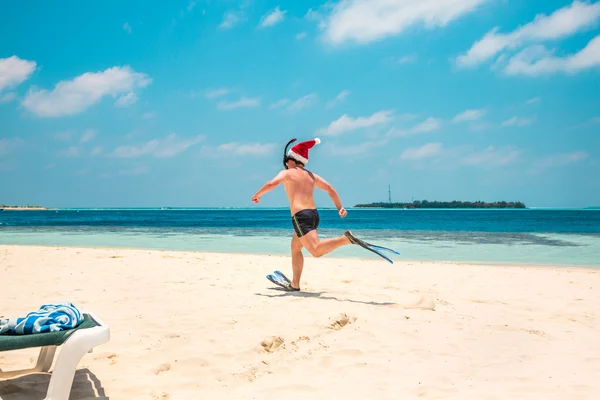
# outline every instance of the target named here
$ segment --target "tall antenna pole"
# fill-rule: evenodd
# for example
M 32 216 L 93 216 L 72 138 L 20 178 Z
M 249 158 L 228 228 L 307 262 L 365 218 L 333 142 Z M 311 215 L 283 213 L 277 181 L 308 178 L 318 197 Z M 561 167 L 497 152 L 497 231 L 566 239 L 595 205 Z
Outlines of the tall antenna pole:
M 388 201 L 391 205 L 392 202 L 391 195 L 391 185 L 388 185 Z

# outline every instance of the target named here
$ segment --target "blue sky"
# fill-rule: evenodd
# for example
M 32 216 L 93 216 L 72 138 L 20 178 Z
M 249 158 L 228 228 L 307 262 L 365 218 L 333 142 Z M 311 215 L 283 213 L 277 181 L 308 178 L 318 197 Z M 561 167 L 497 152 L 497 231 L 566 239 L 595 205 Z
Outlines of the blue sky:
M 455 0 L 281 1 L 260 0 L 128 1 L 78 2 L 20 2 L 7 0 L 0 7 L 0 204 L 39 204 L 51 207 L 132 207 L 155 206 L 250 207 L 253 193 L 280 170 L 283 147 L 291 137 L 303 140 L 319 137 L 322 143 L 311 150 L 308 167 L 332 183 L 347 207 L 357 203 L 387 200 L 388 184 L 394 201 L 439 200 L 523 201 L 531 207 L 575 207 L 600 205 L 600 1 Z M 263 197 L 260 207 L 287 206 L 283 187 Z M 317 197 L 319 207 L 333 205 L 322 192 Z

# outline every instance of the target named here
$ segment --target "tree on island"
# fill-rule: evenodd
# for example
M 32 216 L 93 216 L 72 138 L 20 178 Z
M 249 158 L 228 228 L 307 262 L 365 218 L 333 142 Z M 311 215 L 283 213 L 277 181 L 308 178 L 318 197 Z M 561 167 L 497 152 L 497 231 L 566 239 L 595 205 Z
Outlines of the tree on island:
M 409 209 L 424 208 L 437 208 L 441 209 L 456 208 L 492 209 L 497 208 L 503 209 L 510 208 L 515 208 L 522 209 L 527 208 L 523 202 L 515 202 L 499 201 L 490 203 L 481 201 L 470 202 L 468 201 L 440 201 L 416 200 L 411 203 L 401 203 L 378 202 L 367 204 L 359 204 L 355 205 L 355 208 L 405 208 Z
M 21 205 L 23 206 L 12 205 L 0 204 L 0 208 L 5 209 L 16 208 L 20 208 L 25 209 L 27 208 L 44 209 L 45 207 L 34 205 Z

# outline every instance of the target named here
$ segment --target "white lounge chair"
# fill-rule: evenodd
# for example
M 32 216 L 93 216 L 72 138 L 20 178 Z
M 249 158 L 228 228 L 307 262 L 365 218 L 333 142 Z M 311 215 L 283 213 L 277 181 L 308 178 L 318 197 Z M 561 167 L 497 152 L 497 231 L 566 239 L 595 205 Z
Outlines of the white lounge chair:
M 42 347 L 35 367 L 28 369 L 9 371 L 0 370 L 0 381 L 39 372 L 49 372 L 52 365 L 57 347 L 61 348 L 55 362 L 45 400 L 68 400 L 70 394 L 78 364 L 86 353 L 91 353 L 94 347 L 108 342 L 110 338 L 110 330 L 108 326 L 93 314 L 83 312 L 84 320 L 75 328 L 56 332 L 40 333 L 21 335 L 0 335 L 0 352 L 36 347 Z

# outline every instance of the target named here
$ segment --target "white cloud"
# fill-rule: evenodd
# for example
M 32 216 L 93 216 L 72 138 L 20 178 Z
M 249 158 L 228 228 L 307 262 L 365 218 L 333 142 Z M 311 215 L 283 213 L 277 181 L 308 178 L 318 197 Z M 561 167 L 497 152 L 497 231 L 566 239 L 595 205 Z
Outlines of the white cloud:
M 73 134 L 73 131 L 71 130 L 65 130 L 67 131 L 63 131 L 52 134 L 52 136 L 55 140 L 60 141 L 69 141 L 71 138 Z
M 136 103 L 139 98 L 138 97 L 135 93 L 131 92 L 128 93 L 119 97 L 119 99 L 115 102 L 115 106 L 123 108 L 127 107 Z
M 296 33 L 296 38 L 297 40 L 301 40 L 307 37 L 307 33 L 305 32 L 301 32 L 297 34 Z
M 293 111 L 297 111 L 312 106 L 316 102 L 319 97 L 316 93 L 311 93 L 297 99 L 293 101 L 289 99 L 282 99 L 278 100 L 270 105 L 269 109 L 283 108 L 284 107 L 288 110 Z
M 508 75 L 521 75 L 534 77 L 561 72 L 572 74 L 587 69 L 600 66 L 600 34 L 589 42 L 585 48 L 576 53 L 562 57 L 555 56 L 542 45 L 533 46 L 526 48 L 511 58 L 504 71 Z
M 314 93 L 312 93 L 304 96 L 291 103 L 287 108 L 289 110 L 299 110 L 310 107 L 317 99 L 319 97 Z
M 219 29 L 230 29 L 243 22 L 247 19 L 246 16 L 246 10 L 250 4 L 250 0 L 244 0 L 239 2 L 237 9 L 233 10 L 228 10 L 224 15 L 223 20 L 219 26 Z
M 222 101 L 217 104 L 217 110 L 231 110 L 239 108 L 247 108 L 256 107 L 260 105 L 260 98 L 249 98 L 243 97 L 236 101 Z
M 82 144 L 87 142 L 93 139 L 96 135 L 96 131 L 91 129 L 87 129 L 82 135 L 80 139 L 80 143 Z
M 389 137 L 403 137 L 421 133 L 426 133 L 435 131 L 440 129 L 442 125 L 442 121 L 439 119 L 433 117 L 429 117 L 422 122 L 415 125 L 409 128 L 395 128 L 389 131 L 387 135 Z
M 535 118 L 525 118 L 514 116 L 513 117 L 505 121 L 500 125 L 504 127 L 511 126 L 519 126 L 519 127 L 531 125 L 535 120 Z
M 402 152 L 400 158 L 403 160 L 419 160 L 432 157 L 439 153 L 442 147 L 441 143 L 435 142 L 437 143 L 429 143 L 417 148 L 408 148 Z
M 219 89 L 215 89 L 207 90 L 205 93 L 205 97 L 209 99 L 221 97 L 226 95 L 230 93 L 230 89 L 226 88 L 217 88 Z
M 70 146 L 69 148 L 61 152 L 60 153 L 61 156 L 66 157 L 70 157 L 68 158 L 75 157 L 79 157 L 81 154 L 81 150 L 79 147 L 75 146 Z
M 311 93 L 300 98 L 294 101 L 286 98 L 278 100 L 270 105 L 268 109 L 274 109 L 286 107 L 287 110 L 295 111 L 310 107 L 312 105 L 317 101 L 318 97 L 316 93 Z
M 325 41 L 334 45 L 338 45 L 348 41 L 353 41 L 360 44 L 367 44 L 391 36 L 399 35 L 411 27 L 421 24 L 427 29 L 432 29 L 446 26 L 453 21 L 473 11 L 487 0 L 352 0 L 348 1 L 341 1 L 331 7 L 328 14 L 321 22 L 321 26 L 324 30 Z
M 557 154 L 544 157 L 534 163 L 534 168 L 539 169 L 563 166 L 571 164 L 582 161 L 588 158 L 589 154 L 585 152 L 581 151 L 576 151 L 576 152 Z
M 415 55 L 407 55 L 409 56 L 404 56 L 400 58 L 397 60 L 398 64 L 403 64 L 416 62 L 417 58 Z
M 224 16 L 223 20 L 219 26 L 219 28 L 224 29 L 228 29 L 232 28 L 238 24 L 243 21 L 244 16 L 240 13 L 242 12 L 234 11 L 227 11 L 224 15 Z
M 142 115 L 142 119 L 150 119 L 155 117 L 157 115 L 153 112 L 146 112 Z
M 281 11 L 278 5 L 274 10 L 262 17 L 261 22 L 259 26 L 262 28 L 273 26 L 283 21 L 286 11 Z
M 542 100 L 541 99 L 540 97 L 535 97 L 526 101 L 526 104 L 529 105 L 538 103 Z
M 39 116 L 48 117 L 54 117 L 77 114 L 97 103 L 105 96 L 116 96 L 132 92 L 136 89 L 143 88 L 150 84 L 152 80 L 145 74 L 135 72 L 128 65 L 124 67 L 113 67 L 101 72 L 87 72 L 71 80 L 59 81 L 52 91 L 30 89 L 21 105 Z
M 93 156 L 96 156 L 100 155 L 103 151 L 103 147 L 101 146 L 96 146 L 91 150 L 90 154 Z
M 283 107 L 291 102 L 290 101 L 289 99 L 282 99 L 272 103 L 269 107 L 270 109 L 274 109 Z
M 264 144 L 260 143 L 244 143 L 235 142 L 231 143 L 227 143 L 219 145 L 216 150 L 219 152 L 225 153 L 230 155 L 245 156 L 263 156 L 271 154 L 277 147 L 277 144 L 268 143 Z
M 129 34 L 133 33 L 132 32 L 132 28 L 131 25 L 127 22 L 123 24 L 123 30 Z
M 435 143 L 429 143 L 420 147 L 410 148 L 404 151 L 400 156 L 400 160 L 413 163 L 414 167 L 421 168 L 428 167 L 446 170 L 459 167 L 486 167 L 491 168 L 508 166 L 518 161 L 523 153 L 523 151 L 509 146 L 497 148 L 492 145 L 480 150 L 470 145 L 460 145 L 447 147 L 437 142 Z
M 595 124 L 600 123 L 600 116 L 596 117 L 594 117 L 590 119 L 585 122 L 575 125 L 570 127 L 569 130 L 572 130 L 580 128 L 584 128 Z
M 174 156 L 184 151 L 205 139 L 204 135 L 200 135 L 190 138 L 180 138 L 175 134 L 173 133 L 161 140 L 157 139 L 154 139 L 142 144 L 119 146 L 110 154 L 114 157 L 121 158 L 132 158 L 150 155 L 160 158 L 165 158 Z
M 485 110 L 481 109 L 471 109 L 463 112 L 455 116 L 452 121 L 456 123 L 461 122 L 470 121 L 474 121 L 478 120 L 484 116 L 486 112 Z
M 466 156 L 462 161 L 464 165 L 479 165 L 483 166 L 496 167 L 508 165 L 512 163 L 518 159 L 522 153 L 522 151 L 509 147 L 499 148 L 493 146 L 489 146 L 482 151 L 476 152 Z
M 514 49 L 521 45 L 534 42 L 564 38 L 586 29 L 593 27 L 600 17 L 600 1 L 593 4 L 587 2 L 575 1 L 569 5 L 557 10 L 550 15 L 538 14 L 533 21 L 507 34 L 498 33 L 499 28 L 495 27 L 474 44 L 466 53 L 457 58 L 457 64 L 461 67 L 471 67 L 476 66 L 492 58 L 497 54 L 506 49 Z
M 5 89 L 15 87 L 28 79 L 35 70 L 36 66 L 36 62 L 34 61 L 23 60 L 16 56 L 12 56 L 8 58 L 0 58 L 0 92 Z
M 481 131 L 485 130 L 492 127 L 494 125 L 490 123 L 483 121 L 476 121 L 478 122 L 473 122 L 469 124 L 469 130 L 474 132 Z
M 344 90 L 338 94 L 334 99 L 328 102 L 327 106 L 328 108 L 332 108 L 336 106 L 338 104 L 342 102 L 347 98 L 350 93 L 350 91 L 348 90 Z
M 319 12 L 314 10 L 311 8 L 309 8 L 309 9 L 305 15 L 305 18 L 310 21 L 320 21 L 324 18 L 323 17 Z
M 341 134 L 347 132 L 370 127 L 390 122 L 393 118 L 393 110 L 382 110 L 375 113 L 368 117 L 359 117 L 355 118 L 351 117 L 346 114 L 343 115 L 336 120 L 330 123 L 328 127 L 319 129 L 316 133 L 328 136 L 336 136 Z

